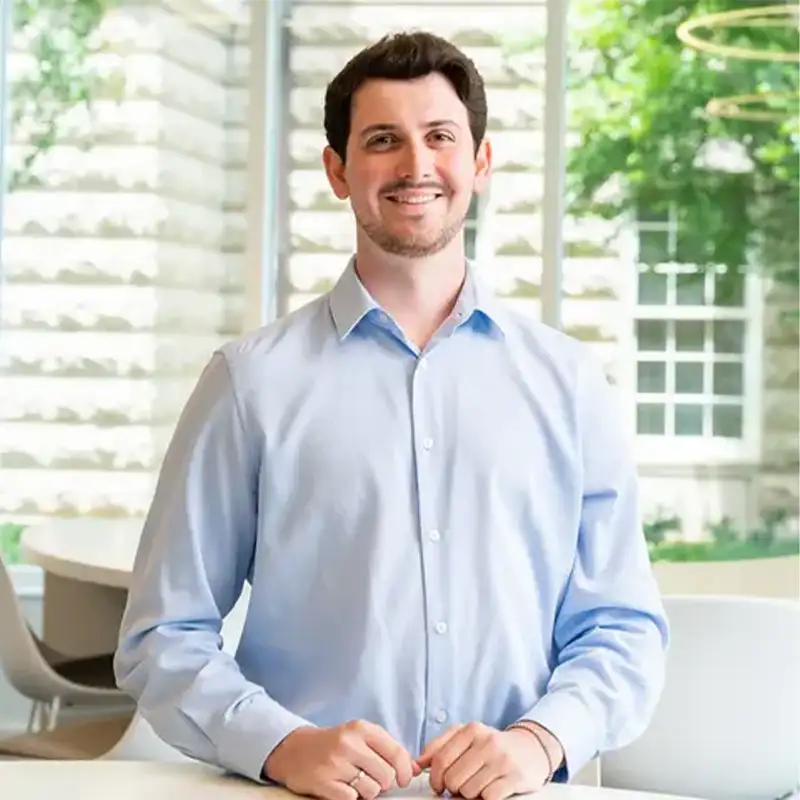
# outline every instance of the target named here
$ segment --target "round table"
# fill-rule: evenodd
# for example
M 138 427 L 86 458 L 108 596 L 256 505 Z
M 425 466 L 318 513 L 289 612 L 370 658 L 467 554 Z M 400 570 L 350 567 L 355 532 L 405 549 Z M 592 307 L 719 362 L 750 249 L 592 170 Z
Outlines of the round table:
M 29 563 L 40 566 L 47 572 L 67 579 L 123 589 L 129 588 L 135 556 L 144 520 L 132 519 L 114 519 L 80 518 L 59 520 L 32 526 L 23 532 L 20 547 L 23 558 Z
M 184 797 L 195 800 L 291 800 L 296 796 L 282 788 L 265 787 L 243 779 L 227 775 L 216 769 L 198 764 L 160 764 L 148 762 L 114 761 L 19 762 L 0 762 L 0 783 L 4 797 L 23 797 L 27 800 L 105 800 L 111 795 L 118 800 L 173 800 Z M 529 798 L 537 800 L 682 800 L 675 796 L 577 786 L 552 785 Z M 387 793 L 387 797 L 428 798 L 435 797 L 424 782 L 416 782 L 408 789 Z
M 135 519 L 119 519 L 77 518 L 50 521 L 29 527 L 23 531 L 19 548 L 23 560 L 44 570 L 43 636 L 46 642 L 59 651 L 76 658 L 113 651 L 116 647 L 119 628 L 125 606 L 143 521 Z M 76 619 L 81 619 L 81 625 L 74 625 Z

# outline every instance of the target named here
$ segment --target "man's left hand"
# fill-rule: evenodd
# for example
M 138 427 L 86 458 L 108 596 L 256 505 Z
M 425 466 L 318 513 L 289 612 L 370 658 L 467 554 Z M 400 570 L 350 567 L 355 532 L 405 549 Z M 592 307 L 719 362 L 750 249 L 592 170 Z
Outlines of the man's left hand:
M 470 799 L 481 797 L 485 800 L 505 800 L 515 794 L 536 792 L 542 788 L 549 777 L 549 764 L 546 752 L 535 736 L 528 731 L 519 729 L 501 731 L 477 722 L 453 726 L 431 742 L 417 761 L 420 769 L 430 769 L 430 786 L 438 795 L 444 791 Z

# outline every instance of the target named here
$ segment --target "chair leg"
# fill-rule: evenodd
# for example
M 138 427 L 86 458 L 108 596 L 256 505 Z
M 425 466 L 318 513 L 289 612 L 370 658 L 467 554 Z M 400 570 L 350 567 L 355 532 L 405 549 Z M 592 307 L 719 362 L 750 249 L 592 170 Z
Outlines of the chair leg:
M 61 702 L 60 697 L 54 697 L 48 706 L 47 711 L 47 730 L 52 730 L 56 727 L 58 715 L 61 707 Z
M 39 701 L 32 701 L 27 727 L 27 732 L 32 733 L 38 731 L 39 709 Z

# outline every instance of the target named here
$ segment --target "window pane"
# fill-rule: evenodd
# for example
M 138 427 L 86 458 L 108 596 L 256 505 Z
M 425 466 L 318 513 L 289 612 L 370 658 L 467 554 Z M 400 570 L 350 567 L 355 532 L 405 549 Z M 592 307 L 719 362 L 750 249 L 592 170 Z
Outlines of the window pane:
M 646 231 L 640 231 L 639 238 L 639 262 L 643 264 L 652 265 L 669 262 L 670 260 L 669 245 L 669 239 L 667 231 Z
M 675 406 L 675 433 L 679 436 L 698 436 L 703 434 L 703 406 L 698 404 L 679 404 Z
M 645 435 L 663 435 L 665 431 L 665 407 L 663 404 L 641 403 L 637 407 L 637 433 Z
M 638 303 L 645 305 L 666 305 L 667 301 L 667 274 L 655 272 L 649 269 L 640 273 L 638 285 Z
M 677 321 L 675 324 L 675 331 L 676 349 L 679 351 L 691 352 L 689 351 L 699 352 L 703 351 L 704 347 L 705 333 L 705 323 L 701 321 Z
M 733 353 L 740 354 L 744 352 L 744 322 L 734 321 L 715 321 L 713 325 L 714 350 L 718 353 Z
M 715 363 L 713 370 L 713 393 L 717 395 L 743 395 L 743 363 Z
M 676 275 L 676 303 L 679 305 L 705 305 L 705 281 L 706 277 L 704 273 L 696 272 L 694 273 L 683 273 Z
M 644 393 L 652 392 L 659 393 L 666 391 L 666 365 L 662 362 L 638 362 L 638 391 Z
M 713 436 L 729 438 L 741 438 L 742 434 L 742 410 L 741 406 L 735 405 L 715 405 L 713 411 Z
M 641 320 L 637 322 L 637 338 L 639 351 L 666 351 L 667 333 L 666 322 L 658 320 Z
M 675 389 L 677 393 L 699 394 L 703 392 L 703 377 L 704 365 L 701 363 L 677 363 L 675 366 Z
M 718 306 L 731 307 L 741 307 L 744 305 L 745 289 L 745 277 L 742 271 L 729 270 L 721 274 L 714 275 L 714 304 Z

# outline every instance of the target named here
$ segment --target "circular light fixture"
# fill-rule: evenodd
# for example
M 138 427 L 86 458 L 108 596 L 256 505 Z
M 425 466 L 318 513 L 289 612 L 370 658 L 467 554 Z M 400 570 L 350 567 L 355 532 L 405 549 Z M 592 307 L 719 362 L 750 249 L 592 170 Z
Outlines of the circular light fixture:
M 758 108 L 753 106 L 763 105 L 772 101 L 777 101 L 782 105 L 787 105 L 792 100 L 798 100 L 794 94 L 773 92 L 760 94 L 744 94 L 710 100 L 706 106 L 707 113 L 713 117 L 720 118 L 746 120 L 762 122 L 780 122 L 797 115 L 784 108 L 780 109 L 770 108 Z
M 678 26 L 676 34 L 683 43 L 696 50 L 723 57 L 778 62 L 800 63 L 800 52 L 783 52 L 719 44 L 698 36 L 693 32 L 698 29 L 717 30 L 729 28 L 784 28 L 797 27 L 800 23 L 800 4 L 785 4 L 732 10 L 702 15 L 685 21 Z

